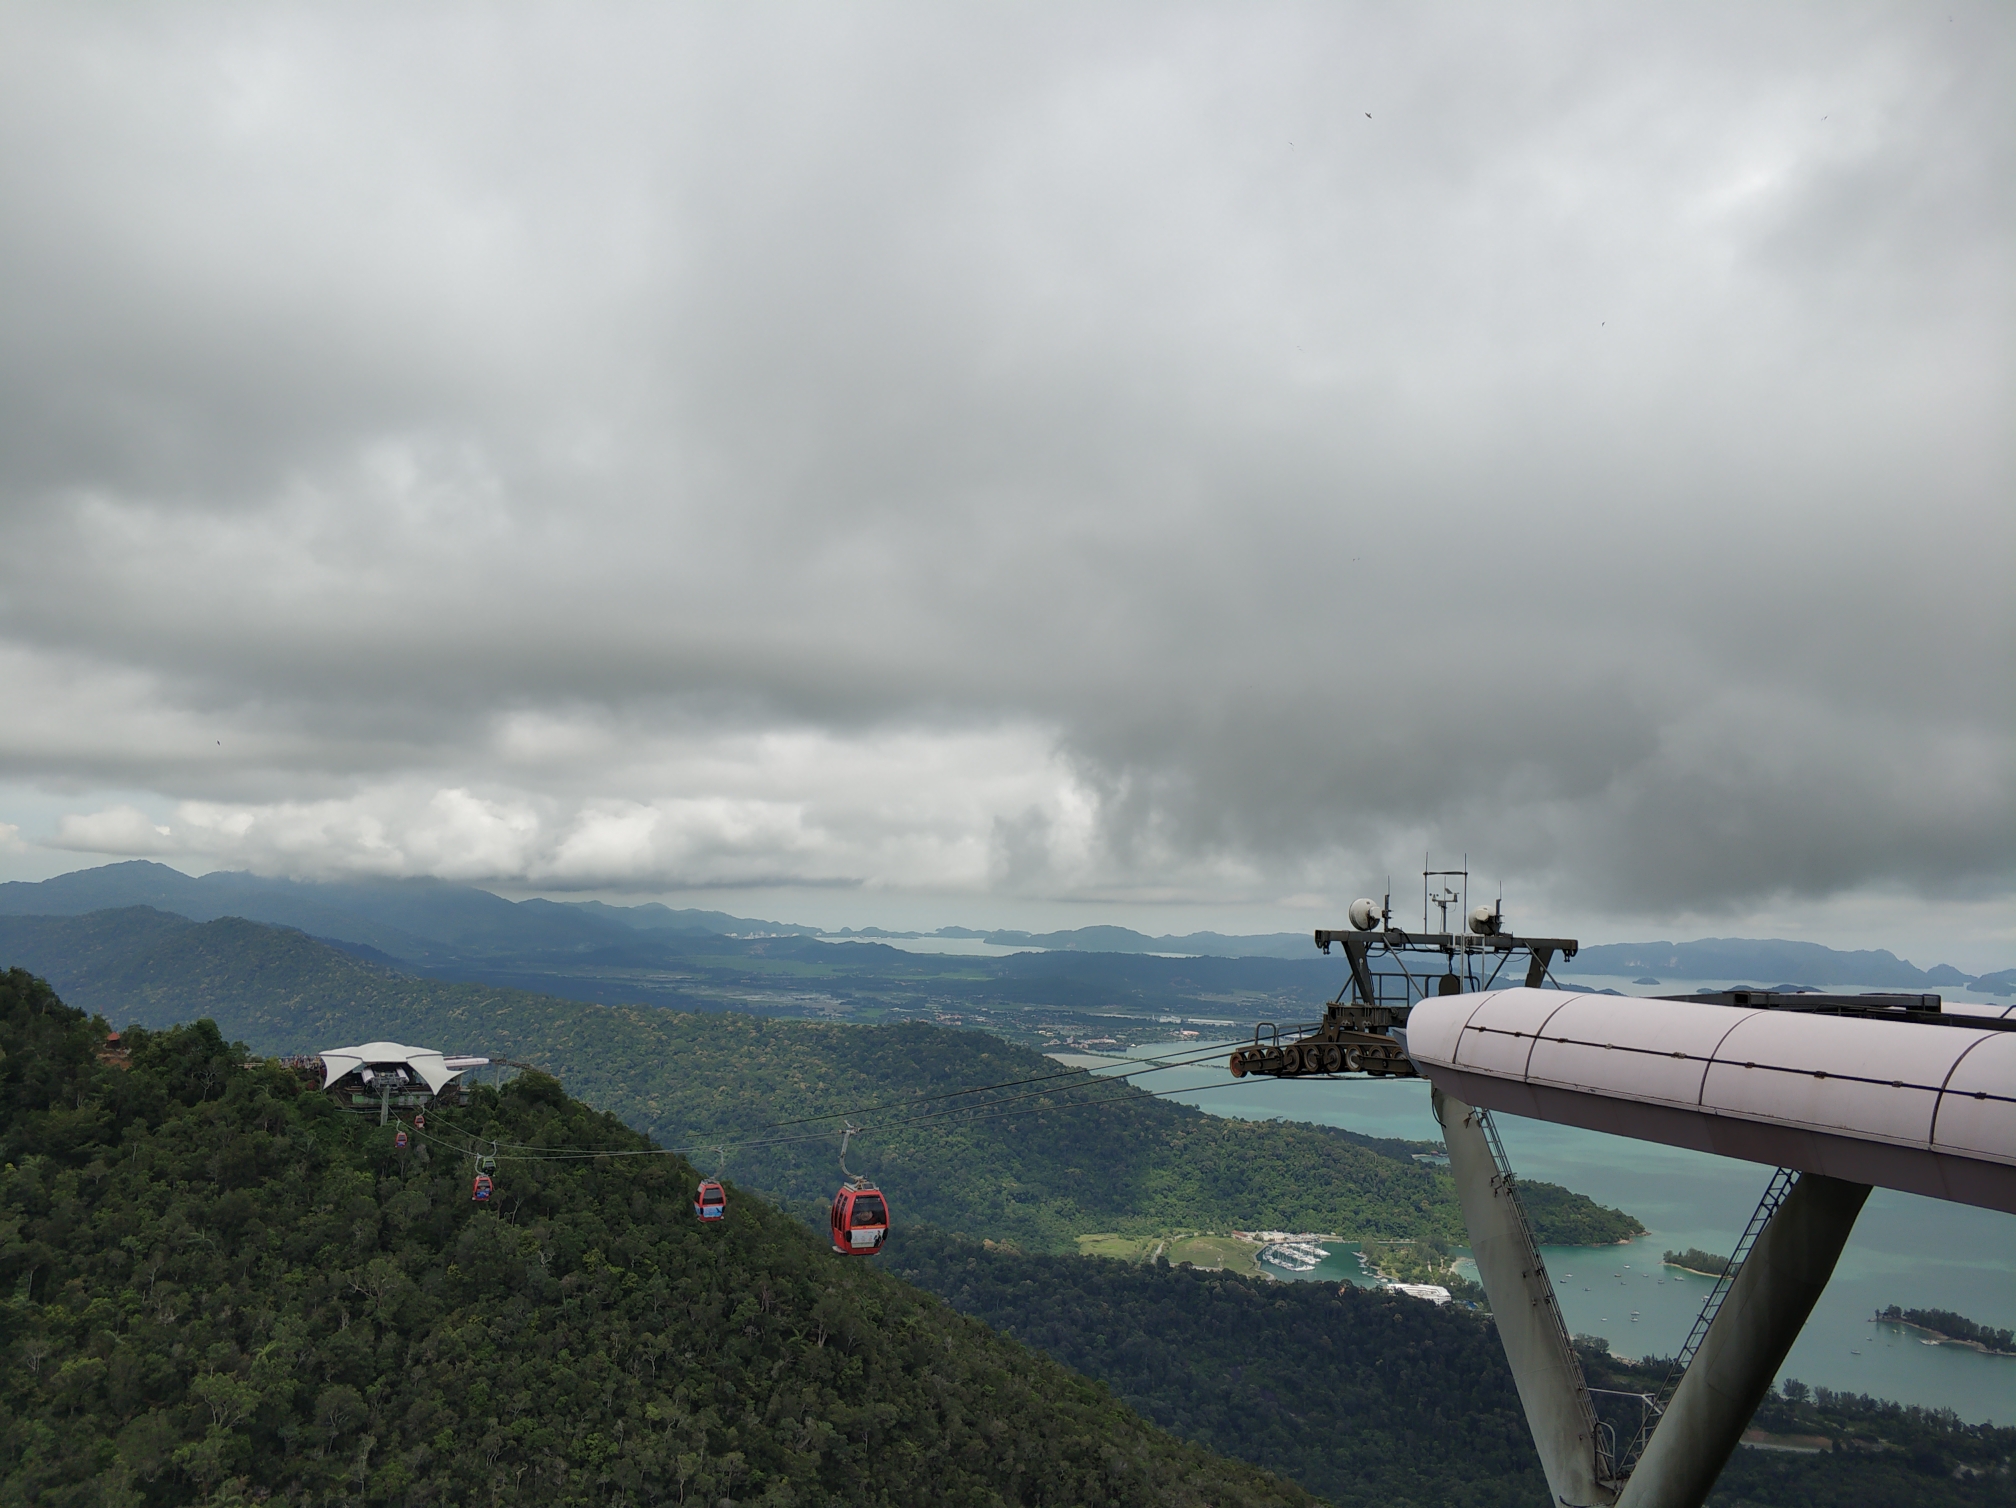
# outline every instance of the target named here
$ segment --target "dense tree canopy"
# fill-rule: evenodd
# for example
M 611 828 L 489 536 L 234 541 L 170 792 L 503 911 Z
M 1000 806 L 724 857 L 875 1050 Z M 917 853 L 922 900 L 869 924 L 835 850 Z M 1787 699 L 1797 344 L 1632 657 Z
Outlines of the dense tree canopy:
M 1390 1292 L 1253 1278 L 1158 1264 L 1018 1253 L 929 1232 L 909 1231 L 891 1259 L 894 1270 L 978 1318 L 1106 1382 L 1127 1403 L 1173 1432 L 1288 1475 L 1339 1505 L 1523 1508 L 1546 1501 L 1547 1487 L 1502 1353 L 1488 1319 Z
M 683 1160 L 646 1152 L 644 1139 L 536 1073 L 437 1114 L 402 1153 L 375 1117 L 352 1115 L 275 1063 L 248 1065 L 209 1022 L 129 1036 L 130 1069 L 97 1061 L 104 1029 L 18 970 L 0 978 L 0 1267 L 0 1503 L 23 1504 L 436 1503 L 1288 1504 L 1310 1501 L 1298 1488 L 1166 1437 L 1097 1386 L 989 1331 L 869 1263 L 831 1256 L 800 1223 L 739 1192 L 722 1227 L 702 1228 L 689 1211 L 696 1176 Z M 466 1146 L 500 1142 L 497 1202 L 472 1204 Z

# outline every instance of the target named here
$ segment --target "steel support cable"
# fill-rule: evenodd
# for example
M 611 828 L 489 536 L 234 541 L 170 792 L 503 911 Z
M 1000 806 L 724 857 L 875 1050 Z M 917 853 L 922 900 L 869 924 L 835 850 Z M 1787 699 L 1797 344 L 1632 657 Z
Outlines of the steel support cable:
M 1196 1066 L 1213 1060 L 1222 1047 L 1214 1045 L 1204 1050 L 1185 1048 L 1183 1056 L 1168 1055 L 1173 1061 L 1162 1062 L 1123 1074 L 1097 1075 L 1082 1067 L 1063 1070 L 1059 1073 L 1020 1081 L 1007 1081 L 997 1086 L 980 1086 L 951 1094 L 929 1097 L 934 1100 L 1031 1083 L 1052 1081 L 1058 1078 L 1074 1078 L 1080 1082 L 1063 1088 L 1092 1087 L 1110 1082 L 1118 1082 L 1170 1068 Z M 576 1153 L 555 1151 L 532 1144 L 493 1142 L 493 1146 L 538 1155 L 506 1159 L 516 1161 L 585 1158 L 607 1155 L 660 1155 L 660 1152 L 640 1150 L 617 1153 L 582 1152 Z M 792 1137 L 734 1141 L 725 1144 L 747 1149 L 827 1139 L 831 1131 L 819 1131 Z M 966 1114 L 968 1107 L 953 1106 L 885 1123 L 889 1127 L 911 1125 Z M 1010 1103 L 1042 1098 L 1059 1090 L 1034 1090 L 1011 1098 Z M 704 1150 L 708 1146 L 719 1146 L 723 1143 L 703 1139 L 692 1144 L 692 1149 Z M 780 1129 L 806 1121 L 791 1121 L 760 1127 L 758 1131 Z M 805 1120 L 850 1116 L 866 1112 L 856 1111 L 835 1112 L 833 1116 L 812 1117 Z M 1084 1103 L 1101 1103 L 1116 1102 L 1127 1097 L 1119 1094 Z M 926 1099 L 891 1103 L 916 1105 L 930 1102 Z M 664 1155 L 675 1155 L 685 1148 L 662 1149 Z M 1154 1097 L 1183 1091 L 1177 1090 L 1150 1092 Z M 989 1101 L 984 1108 L 992 1109 L 1002 1102 Z M 425 1137 L 425 1133 L 416 1130 L 414 1134 Z M 441 1146 L 434 1138 L 424 1138 Z M 1231 1087 L 1225 1085 L 1199 1087 Z
M 1178 1052 L 1154 1058 L 1132 1060 L 1150 1065 L 1117 1074 L 1097 1074 L 1082 1066 L 1062 1068 L 1052 1073 L 903 1100 L 887 1101 L 877 1104 L 765 1124 L 753 1129 L 755 1134 L 821 1121 L 873 1114 L 883 1110 L 907 1108 L 943 1100 L 1083 1076 L 1101 1080 L 1123 1080 L 1169 1069 L 1207 1064 L 1229 1048 L 1239 1047 L 1244 1038 L 1209 1044 L 1187 1045 Z M 499 1143 L 503 1146 L 526 1150 L 535 1144 Z M 736 1145 L 753 1145 L 739 1141 Z
M 1011 1114 L 1035 1113 L 1043 1107 L 1023 1105 L 1028 1100 L 1046 1098 L 1050 1091 L 1039 1091 L 1016 1098 L 1009 1106 L 961 1107 L 860 1127 L 861 1131 L 891 1130 L 963 1116 L 959 1124 Z M 604 1156 L 683 1155 L 718 1143 L 699 1142 L 685 1148 L 641 1149 L 612 1152 L 546 1152 L 499 1159 L 512 1161 L 587 1160 Z M 727 1143 L 741 1150 L 755 1150 L 798 1143 L 830 1141 L 831 1131 L 816 1131 L 793 1136 Z M 1129 1097 L 1123 1094 L 1052 1104 L 1048 1109 L 1067 1110 L 1102 1104 L 1119 1103 Z M 1138 1091 L 1150 1097 L 1185 1092 L 1181 1087 L 1167 1091 Z M 1202 1088 L 1234 1087 L 1228 1084 L 1198 1087 Z
M 966 1114 L 966 1123 L 1012 1115 L 1068 1111 L 1124 1102 L 1132 1097 L 1125 1093 L 1040 1107 L 985 1108 L 974 1111 L 935 1112 L 927 1116 L 887 1122 L 862 1129 L 870 1131 L 893 1130 L 954 1114 Z M 539 1152 L 529 1148 L 517 1155 L 497 1153 L 497 1162 L 579 1161 L 625 1157 L 680 1156 L 724 1144 L 707 1140 L 687 1147 Z M 831 1132 L 818 1132 L 764 1140 L 724 1143 L 744 1151 L 805 1142 L 830 1140 Z M 1237 1087 L 1252 1087 L 1243 1081 L 1190 1087 L 1181 1086 L 1160 1090 L 1140 1090 L 1125 1086 L 1145 1098 Z M 464 1157 L 478 1154 L 466 1149 L 457 1150 L 423 1131 L 413 1134 Z
M 833 1112 L 774 1123 L 764 1129 L 774 1129 L 861 1114 L 871 1114 L 885 1109 L 902 1108 L 973 1094 L 986 1093 L 1086 1074 L 1102 1079 L 1128 1078 L 1172 1067 L 1195 1066 L 1237 1045 L 1237 1040 L 1220 1043 L 1187 1046 L 1178 1053 L 1136 1061 L 1156 1065 L 1132 1070 L 1125 1074 L 1094 1074 L 1092 1070 L 1081 1065 L 1042 1075 L 905 1100 L 891 1101 L 847 1112 Z
M 1209 1058 L 1180 1063 L 1172 1063 L 1122 1074 L 1095 1074 L 1087 1070 L 1079 1070 L 1086 1076 L 1077 1082 L 1052 1089 L 1030 1089 L 1021 1094 L 983 1102 L 978 1107 L 960 1106 L 947 1106 L 919 1115 L 908 1116 L 889 1125 L 911 1125 L 965 1115 L 973 1108 L 991 1110 L 1004 1104 L 1013 1104 L 1110 1083 L 1122 1083 L 1136 1077 L 1170 1068 L 1200 1065 Z M 1159 1093 L 1182 1092 L 1179 1090 L 1143 1093 Z M 818 1134 L 831 1135 L 830 1131 Z

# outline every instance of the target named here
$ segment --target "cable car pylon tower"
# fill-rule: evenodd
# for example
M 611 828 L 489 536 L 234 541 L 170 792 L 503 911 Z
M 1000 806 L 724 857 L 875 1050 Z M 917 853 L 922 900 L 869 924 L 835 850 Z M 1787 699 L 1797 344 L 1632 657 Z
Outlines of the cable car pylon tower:
M 1579 994 L 1552 983 L 1550 964 L 1576 956 L 1576 939 L 1519 937 L 1505 931 L 1502 902 L 1468 907 L 1468 872 L 1424 869 L 1422 932 L 1394 928 L 1390 900 L 1352 902 L 1348 929 L 1315 931 L 1318 948 L 1343 947 L 1350 974 L 1320 1023 L 1287 1033 L 1265 1022 L 1230 1056 L 1233 1075 L 1427 1077 L 1475 1261 L 1556 1508 L 1700 1508 L 1820 1297 L 1873 1185 L 2016 1213 L 2016 1007 L 1947 1007 L 1937 995 L 1784 993 L 1748 989 L 1656 998 Z M 1491 1115 L 1492 1110 L 1757 1162 L 1776 1170 L 1664 1388 L 1636 1395 L 1641 1419 L 1621 1441 L 1587 1383 Z M 1447 930 L 1449 907 L 1460 906 L 1466 932 Z M 1429 907 L 1441 907 L 1442 931 L 1427 930 Z M 1507 967 L 1523 955 L 1523 980 Z

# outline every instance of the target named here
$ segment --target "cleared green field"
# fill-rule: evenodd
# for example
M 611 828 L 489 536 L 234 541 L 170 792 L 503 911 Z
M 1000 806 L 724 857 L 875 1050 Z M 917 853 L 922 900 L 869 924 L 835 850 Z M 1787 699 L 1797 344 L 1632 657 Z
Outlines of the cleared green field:
M 1257 1274 L 1257 1254 L 1260 1248 L 1256 1243 L 1226 1234 L 1184 1231 L 1151 1235 L 1104 1233 L 1081 1235 L 1076 1240 L 1080 1254 L 1113 1258 L 1137 1264 L 1163 1257 L 1172 1265 L 1187 1263 L 1201 1269 Z
M 1186 1262 L 1200 1269 L 1219 1270 L 1251 1275 L 1258 1274 L 1257 1257 L 1259 1246 L 1252 1242 L 1225 1235 L 1202 1234 L 1172 1242 L 1168 1254 L 1171 1265 Z

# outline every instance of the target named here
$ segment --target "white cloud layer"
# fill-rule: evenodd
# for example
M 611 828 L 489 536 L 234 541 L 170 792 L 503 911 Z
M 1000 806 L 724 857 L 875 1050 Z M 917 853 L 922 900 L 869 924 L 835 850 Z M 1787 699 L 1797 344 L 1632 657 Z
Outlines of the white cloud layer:
M 184 799 L 161 821 L 128 802 L 62 816 L 50 846 L 80 854 L 172 856 L 262 871 L 328 877 L 357 874 L 499 880 L 556 888 L 639 890 L 777 885 L 904 887 L 974 894 L 1116 883 L 1098 862 L 1096 802 L 1044 737 L 1026 728 L 841 738 L 817 730 L 771 731 L 732 739 L 653 740 L 648 761 L 632 749 L 620 784 L 640 795 L 555 795 L 532 782 L 558 758 L 569 769 L 588 751 L 602 751 L 591 768 L 606 768 L 610 742 L 582 720 L 558 725 L 516 717 L 500 729 L 494 766 L 516 771 L 522 782 L 477 789 L 385 781 L 341 797 L 249 803 Z
M 1857 896 L 2016 892 L 2011 285 L 2016 15 L 1833 5 L 1651 9 L 1348 6 L 734 9 L 694 6 L 8 8 L 0 20 L 0 476 L 0 778 L 66 804 L 43 838 L 72 853 L 163 854 L 298 873 L 423 873 L 553 887 L 811 886 L 1230 906 L 1349 894 L 1432 846 L 1591 915 L 1698 915 Z

